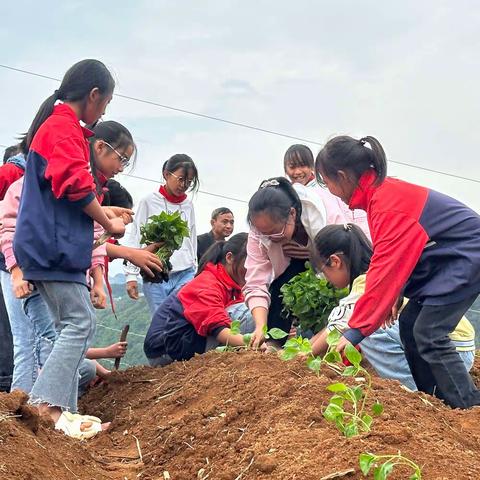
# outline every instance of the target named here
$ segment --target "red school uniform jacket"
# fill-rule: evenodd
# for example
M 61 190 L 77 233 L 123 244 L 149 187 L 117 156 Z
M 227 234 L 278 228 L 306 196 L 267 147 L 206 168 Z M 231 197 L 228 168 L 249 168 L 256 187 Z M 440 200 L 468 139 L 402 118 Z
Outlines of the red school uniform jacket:
M 85 272 L 90 267 L 93 242 L 93 220 L 81 210 L 95 198 L 95 185 L 90 169 L 90 155 L 88 137 L 94 133 L 81 126 L 73 110 L 66 104 L 55 105 L 52 115 L 40 126 L 32 142 L 27 158 L 24 183 L 17 221 L 17 227 L 14 242 L 15 257 L 24 274 L 24 279 L 32 281 L 66 281 L 86 284 Z
M 229 276 L 222 264 L 216 264 L 208 263 L 202 272 L 191 281 L 181 288 L 177 295 L 179 300 L 183 307 L 183 314 L 186 320 L 192 324 L 198 334 L 205 337 L 209 335 L 212 331 L 222 327 L 230 327 L 231 323 L 231 319 L 226 310 L 230 305 L 244 301 L 240 286 Z
M 424 305 L 446 305 L 460 302 L 480 292 L 480 216 L 464 204 L 446 195 L 424 187 L 388 177 L 379 185 L 375 185 L 376 175 L 372 170 L 362 176 L 350 202 L 350 208 L 366 209 L 373 245 L 373 254 L 367 274 L 365 292 L 357 302 L 347 330 L 343 335 L 355 345 L 378 329 L 389 314 L 403 287 L 405 296 Z

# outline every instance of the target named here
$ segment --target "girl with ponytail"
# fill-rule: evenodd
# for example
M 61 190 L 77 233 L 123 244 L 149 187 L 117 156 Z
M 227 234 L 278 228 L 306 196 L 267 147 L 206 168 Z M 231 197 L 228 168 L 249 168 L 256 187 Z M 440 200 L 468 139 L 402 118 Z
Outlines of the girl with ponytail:
M 461 202 L 431 189 L 387 177 L 387 158 L 379 140 L 369 136 L 357 140 L 348 136 L 339 136 L 330 140 L 319 153 L 316 160 L 316 172 L 332 193 L 342 199 L 352 209 L 359 208 L 366 211 L 373 245 L 373 257 L 367 274 L 365 292 L 359 300 L 338 347 L 339 351 L 343 350 L 348 342 L 356 345 L 377 330 L 387 320 L 402 291 L 410 300 L 399 319 L 400 334 L 411 371 L 419 390 L 439 397 L 452 407 L 465 408 L 480 404 L 480 391 L 476 388 L 449 335 L 480 293 L 480 216 Z
M 310 189 L 299 183 L 293 184 L 283 177 L 266 179 L 249 201 L 248 220 L 251 227 L 247 246 L 245 299 L 255 321 L 256 326 L 251 345 L 257 349 L 264 341 L 263 331 L 266 324 L 269 328 L 276 327 L 289 333 L 293 319 L 284 313 L 280 288 L 297 274 L 305 270 L 305 263 L 309 256 L 308 246 L 313 240 L 316 234 L 326 223 L 326 212 L 321 199 Z
M 78 62 L 67 71 L 58 89 L 42 104 L 26 135 L 27 160 L 21 199 L 16 222 L 13 248 L 16 261 L 23 274 L 23 280 L 34 285 L 53 314 L 58 335 L 51 352 L 30 393 L 30 402 L 38 407 L 40 414 L 49 414 L 58 428 L 71 436 L 86 438 L 93 436 L 102 429 L 100 421 L 91 417 L 76 417 L 69 412 L 75 410 L 78 393 L 78 368 L 94 335 L 95 327 L 95 316 L 86 282 L 86 271 L 91 265 L 93 241 L 93 220 L 97 221 L 105 230 L 116 236 L 122 236 L 126 228 L 121 217 L 109 218 L 101 207 L 90 167 L 89 137 L 94 133 L 79 123 L 94 125 L 100 119 L 112 97 L 115 84 L 113 77 L 104 64 L 97 60 L 88 59 Z
M 170 295 L 155 312 L 144 343 L 144 351 L 151 365 L 156 366 L 165 365 L 175 360 L 188 360 L 196 354 L 200 354 L 219 345 L 244 346 L 243 334 L 253 331 L 253 322 L 245 305 L 241 290 L 245 282 L 245 266 L 247 233 L 238 233 L 226 241 L 219 241 L 212 245 L 203 256 L 196 277 L 176 292 Z M 230 328 L 232 320 L 240 320 L 240 333 L 232 332 Z

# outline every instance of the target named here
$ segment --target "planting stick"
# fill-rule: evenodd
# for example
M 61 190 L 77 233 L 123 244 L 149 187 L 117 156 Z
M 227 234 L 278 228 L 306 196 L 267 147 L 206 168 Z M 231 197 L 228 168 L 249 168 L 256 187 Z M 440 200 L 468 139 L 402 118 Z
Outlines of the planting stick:
M 129 325 L 128 324 L 123 327 L 120 337 L 120 342 L 125 342 L 126 340 L 129 329 Z M 119 369 L 121 358 L 119 357 L 115 359 L 114 365 L 114 369 L 117 370 Z

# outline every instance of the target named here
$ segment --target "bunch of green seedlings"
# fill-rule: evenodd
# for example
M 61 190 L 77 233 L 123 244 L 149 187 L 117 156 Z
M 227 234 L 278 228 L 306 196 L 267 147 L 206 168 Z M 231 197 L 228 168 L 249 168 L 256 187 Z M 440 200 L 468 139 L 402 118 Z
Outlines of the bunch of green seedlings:
M 359 462 L 360 468 L 364 476 L 367 476 L 373 467 L 373 475 L 374 480 L 385 480 L 392 472 L 395 466 L 400 465 L 406 466 L 412 469 L 413 473 L 409 478 L 409 480 L 422 480 L 422 475 L 421 468 L 411 460 L 403 456 L 399 453 L 396 455 L 377 455 L 370 453 L 362 453 L 359 457 Z

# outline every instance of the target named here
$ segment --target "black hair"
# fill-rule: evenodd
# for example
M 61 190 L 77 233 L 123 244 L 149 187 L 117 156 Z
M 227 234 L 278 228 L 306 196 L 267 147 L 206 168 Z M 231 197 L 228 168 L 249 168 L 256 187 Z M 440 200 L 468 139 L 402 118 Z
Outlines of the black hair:
M 21 149 L 19 145 L 18 144 L 6 148 L 4 153 L 3 160 L 3 164 L 5 164 L 8 159 L 18 154 L 19 153 L 21 153 Z
M 96 184 L 97 193 L 100 193 L 103 187 L 99 182 L 95 160 L 94 144 L 96 140 L 103 140 L 116 149 L 125 149 L 132 145 L 134 150 L 132 166 L 134 166 L 136 159 L 136 145 L 130 132 L 126 127 L 119 123 L 114 121 L 103 121 L 97 123 L 92 129 L 94 135 L 89 139 L 90 143 L 90 163 L 93 176 Z
M 235 260 L 233 270 L 237 270 L 239 266 L 243 264 L 247 255 L 247 246 L 248 234 L 244 232 L 233 235 L 229 240 L 218 241 L 211 245 L 201 258 L 199 262 L 197 275 L 202 271 L 207 263 L 220 264 L 218 263 L 225 264 L 226 260 L 226 256 L 228 252 L 232 253 Z
M 52 113 L 55 104 L 57 100 L 68 102 L 76 102 L 85 100 L 93 89 L 98 88 L 101 95 L 105 96 L 112 93 L 115 86 L 115 82 L 110 72 L 102 62 L 92 59 L 87 59 L 79 62 L 70 67 L 64 76 L 60 86 L 55 92 L 42 103 L 26 135 L 26 146 L 29 150 L 32 141 L 39 128 Z
M 319 231 L 315 237 L 314 242 L 313 258 L 329 265 L 329 259 L 332 254 L 343 254 L 349 269 L 350 286 L 358 276 L 367 272 L 373 252 L 371 243 L 362 230 L 357 226 L 353 224 L 340 225 L 336 224 L 326 226 Z
M 229 208 L 225 207 L 221 207 L 217 208 L 212 212 L 211 217 L 212 220 L 216 220 L 217 219 L 219 215 L 230 214 L 234 215 L 233 214 L 233 213 Z
M 359 180 L 363 173 L 369 170 L 374 170 L 377 176 L 376 185 L 382 183 L 386 176 L 387 172 L 387 162 L 385 153 L 382 146 L 377 139 L 371 136 L 364 137 L 359 140 L 353 138 L 349 136 L 337 136 L 326 143 L 317 156 L 315 164 L 315 168 L 318 181 L 323 183 L 321 176 L 322 173 L 331 178 L 337 178 L 339 170 L 353 173 L 355 180 Z M 370 149 L 365 145 L 367 142 L 370 146 Z
M 130 209 L 132 209 L 133 205 L 133 199 L 131 195 L 126 188 L 122 186 L 119 182 L 113 179 L 109 179 L 106 184 L 107 190 L 105 193 L 104 200 L 101 205 L 110 206 L 115 206 Z
M 301 224 L 302 205 L 299 197 L 291 183 L 285 177 L 275 177 L 262 182 L 259 189 L 251 198 L 248 205 L 248 209 L 247 222 L 251 225 L 254 217 L 259 213 L 266 212 L 276 221 L 287 221 L 289 215 L 292 207 L 296 210 L 296 225 Z
M 198 170 L 194 162 L 191 157 L 186 154 L 175 154 L 166 161 L 163 165 L 162 169 L 162 173 L 168 172 L 172 173 L 177 170 L 182 169 L 182 175 L 186 178 L 189 172 L 193 172 L 193 178 L 192 183 L 188 189 L 188 191 L 196 192 L 198 190 L 199 186 Z
M 284 168 L 286 172 L 287 165 L 292 168 L 299 167 L 310 167 L 313 172 L 314 166 L 314 158 L 313 154 L 311 150 L 308 146 L 300 144 L 294 144 L 288 148 L 284 156 Z

